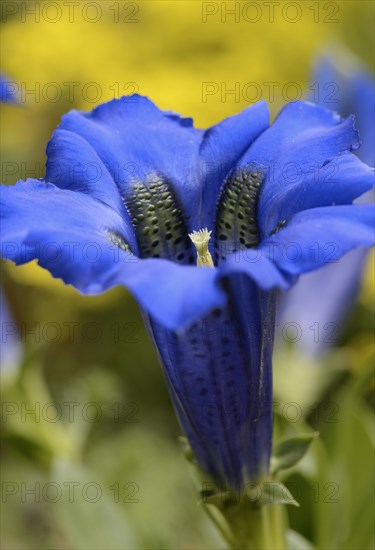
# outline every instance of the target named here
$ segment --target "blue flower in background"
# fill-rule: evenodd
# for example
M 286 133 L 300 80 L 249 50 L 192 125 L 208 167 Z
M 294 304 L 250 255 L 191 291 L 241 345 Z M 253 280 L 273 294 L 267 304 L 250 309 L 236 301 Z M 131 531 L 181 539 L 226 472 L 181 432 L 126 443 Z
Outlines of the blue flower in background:
M 4 73 L 0 73 L 0 103 L 19 103 L 18 86 L 15 81 L 10 80 Z
M 316 356 L 337 342 L 340 334 L 340 325 L 344 319 L 359 289 L 367 255 L 365 250 L 355 250 L 333 265 L 327 266 L 320 271 L 304 275 L 291 290 L 282 296 L 279 309 L 279 325 L 281 329 L 289 323 L 299 323 L 301 337 L 297 344 L 301 350 L 311 356 Z M 357 127 L 361 137 L 361 146 L 356 152 L 359 158 L 371 166 L 375 165 L 375 81 L 354 55 L 342 49 L 335 54 L 322 56 L 317 62 L 313 72 L 310 99 L 317 102 L 322 107 L 336 111 L 342 116 L 355 115 Z M 360 201 L 367 202 L 373 201 L 373 197 L 368 196 Z
M 149 331 L 159 353 L 176 412 L 201 467 L 222 487 L 239 488 L 249 480 L 258 480 L 268 474 L 272 440 L 272 351 L 277 289 L 288 289 L 302 273 L 314 270 L 352 250 L 373 245 L 373 208 L 368 205 L 352 205 L 352 201 L 373 186 L 371 170 L 351 152 L 360 145 L 353 118 L 344 119 L 311 103 L 297 102 L 287 105 L 270 127 L 267 105 L 262 101 L 206 130 L 195 129 L 191 120 L 159 109 L 145 97 L 133 96 L 103 104 L 89 113 L 72 111 L 66 115 L 48 145 L 45 181 L 29 180 L 1 190 L 2 256 L 20 265 L 37 257 L 40 265 L 84 293 L 98 293 L 118 284 L 126 286 L 138 300 Z M 327 250 L 326 243 L 335 244 Z
M 375 79 L 354 55 L 344 50 L 329 54 L 320 57 L 315 64 L 312 76 L 312 86 L 316 91 L 311 93 L 309 99 L 324 108 L 339 112 L 341 116 L 348 116 L 353 113 L 356 118 L 356 124 L 361 136 L 361 146 L 356 153 L 361 160 L 372 166 L 375 164 L 375 135 L 374 131 L 375 109 Z

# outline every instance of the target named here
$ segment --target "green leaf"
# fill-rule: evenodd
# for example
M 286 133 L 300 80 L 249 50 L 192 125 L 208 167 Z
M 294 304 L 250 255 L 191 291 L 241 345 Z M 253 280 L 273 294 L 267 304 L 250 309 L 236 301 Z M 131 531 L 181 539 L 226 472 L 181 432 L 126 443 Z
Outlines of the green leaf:
M 271 462 L 271 469 L 273 474 L 281 470 L 293 467 L 305 454 L 313 440 L 319 435 L 317 431 L 312 433 L 302 434 L 298 434 L 282 441 L 275 446 Z
M 61 494 L 54 504 L 54 512 L 64 534 L 76 550 L 96 549 L 121 550 L 125 548 L 139 548 L 138 534 L 134 532 L 123 508 L 118 502 L 111 490 L 96 479 L 92 472 L 88 471 L 83 465 L 66 460 L 56 460 L 53 466 L 51 484 L 60 489 Z
M 222 491 L 218 490 L 211 493 L 207 491 L 205 494 L 201 494 L 201 503 L 213 505 L 221 509 L 232 506 L 233 507 L 246 505 L 255 508 L 267 505 L 273 505 L 286 504 L 293 505 L 298 507 L 299 505 L 287 488 L 280 482 L 273 480 L 269 480 L 261 483 L 249 483 L 240 491 Z
M 282 504 L 291 505 L 299 507 L 299 504 L 294 498 L 286 486 L 279 482 L 273 481 L 267 481 L 260 485 L 261 492 L 255 503 L 260 506 L 269 505 L 277 505 Z

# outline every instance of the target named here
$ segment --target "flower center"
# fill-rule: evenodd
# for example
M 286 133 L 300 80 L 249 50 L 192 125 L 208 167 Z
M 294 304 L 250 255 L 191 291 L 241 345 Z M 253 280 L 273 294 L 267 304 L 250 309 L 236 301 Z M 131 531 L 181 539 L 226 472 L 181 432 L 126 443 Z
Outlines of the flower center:
M 220 194 L 217 211 L 217 218 L 215 231 L 216 253 L 218 261 L 225 259 L 227 255 L 236 251 L 246 248 L 252 248 L 257 246 L 260 240 L 257 222 L 257 212 L 259 195 L 263 178 L 263 173 L 259 170 L 249 169 L 241 172 L 237 172 L 229 176 L 222 189 Z
M 154 176 L 146 183 L 138 183 L 133 186 L 131 197 L 126 200 L 126 205 L 130 213 L 135 230 L 141 258 L 167 258 L 180 263 L 193 263 L 194 259 L 186 225 L 181 211 L 168 183 L 161 176 Z
M 214 266 L 224 260 L 230 254 L 243 249 L 256 247 L 260 240 L 257 218 L 258 201 L 264 174 L 258 169 L 248 169 L 232 173 L 225 182 L 221 190 L 217 207 L 214 233 L 215 259 L 212 258 L 208 248 L 211 232 L 206 229 L 194 231 L 189 235 L 186 221 L 170 182 L 160 175 L 152 175 L 144 182 L 138 182 L 133 185 L 131 194 L 123 199 L 130 214 L 137 238 L 140 258 L 165 258 L 183 264 L 195 264 L 195 257 L 191 243 L 193 243 L 197 251 L 196 262 L 198 266 Z M 110 241 L 124 249 L 124 242 L 112 233 Z

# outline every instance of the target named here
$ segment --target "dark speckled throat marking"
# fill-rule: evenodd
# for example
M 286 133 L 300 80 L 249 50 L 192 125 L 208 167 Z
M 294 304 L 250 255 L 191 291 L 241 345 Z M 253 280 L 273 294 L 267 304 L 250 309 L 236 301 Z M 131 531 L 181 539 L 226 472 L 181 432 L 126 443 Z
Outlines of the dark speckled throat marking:
M 230 253 L 243 249 L 256 247 L 259 243 L 260 238 L 257 222 L 257 212 L 259 195 L 263 178 L 262 171 L 253 169 L 235 173 L 228 178 L 223 187 L 220 196 L 217 209 L 217 218 L 215 231 L 216 253 L 218 261 L 223 260 Z
M 154 177 L 147 183 L 137 183 L 133 185 L 132 194 L 130 198 L 126 200 L 126 205 L 130 213 L 135 230 L 141 258 L 166 258 L 183 264 L 194 263 L 195 258 L 182 213 L 172 192 L 171 187 L 162 177 Z

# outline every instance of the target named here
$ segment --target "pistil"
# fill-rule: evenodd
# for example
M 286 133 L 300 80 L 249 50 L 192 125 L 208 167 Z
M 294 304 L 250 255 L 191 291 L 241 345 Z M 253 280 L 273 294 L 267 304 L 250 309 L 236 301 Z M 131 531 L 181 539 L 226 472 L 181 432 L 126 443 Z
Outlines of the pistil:
M 197 250 L 197 266 L 201 266 L 214 267 L 213 261 L 210 253 L 208 249 L 208 244 L 210 239 L 211 233 L 207 228 L 198 231 L 194 231 L 188 235 L 190 238 Z

